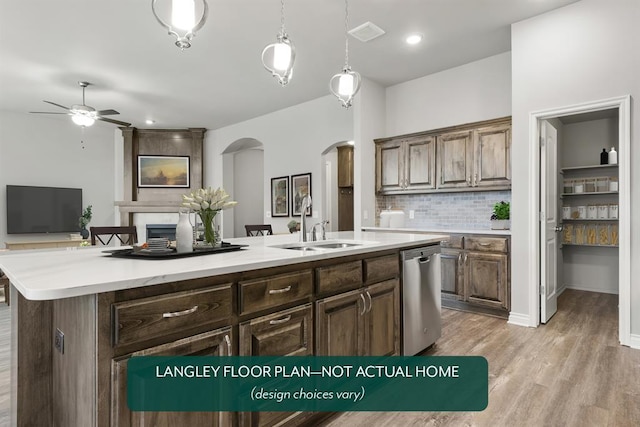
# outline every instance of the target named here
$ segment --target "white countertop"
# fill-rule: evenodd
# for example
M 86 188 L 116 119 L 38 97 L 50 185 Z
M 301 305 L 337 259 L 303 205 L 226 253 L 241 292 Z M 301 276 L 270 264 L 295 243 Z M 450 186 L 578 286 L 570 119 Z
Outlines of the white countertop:
M 271 246 L 298 242 L 298 234 L 243 238 L 224 240 L 234 244 L 247 244 L 251 246 L 238 251 L 163 260 L 116 258 L 101 252 L 108 247 L 83 247 L 62 249 L 9 251 L 0 253 L 0 268 L 9 278 L 12 284 L 22 295 L 31 300 L 51 300 L 140 287 L 170 282 L 306 262 L 399 248 L 432 244 L 448 239 L 446 235 L 362 232 L 327 233 L 327 240 L 355 240 L 363 245 L 345 248 L 308 252 L 278 248 Z
M 473 234 L 492 235 L 511 236 L 511 230 L 502 230 L 480 229 L 467 229 L 445 228 L 441 229 L 433 228 L 428 228 L 424 229 L 418 228 L 394 228 L 372 227 L 362 227 L 362 231 L 397 233 L 426 233 L 449 234 Z

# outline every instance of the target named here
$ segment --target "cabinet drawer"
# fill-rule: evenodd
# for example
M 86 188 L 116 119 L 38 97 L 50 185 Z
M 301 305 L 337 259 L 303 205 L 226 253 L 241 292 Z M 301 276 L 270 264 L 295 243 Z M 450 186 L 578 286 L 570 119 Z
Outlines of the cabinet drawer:
M 444 248 L 461 249 L 463 248 L 464 236 L 462 235 L 450 235 L 448 241 L 445 241 L 441 242 L 441 247 Z
M 240 290 L 240 315 L 246 314 L 300 300 L 311 296 L 312 292 L 312 270 L 280 275 L 265 278 L 239 282 Z
M 397 254 L 391 255 L 374 258 L 364 260 L 365 282 L 368 283 L 372 283 L 398 277 L 399 273 L 399 258 Z
M 232 284 L 226 284 L 203 289 L 180 292 L 113 304 L 112 309 L 114 346 L 119 346 L 140 341 L 144 341 L 201 326 L 218 322 L 231 317 L 232 313 Z
M 327 294 L 350 290 L 360 287 L 362 283 L 363 274 L 361 261 L 355 261 L 331 266 L 316 268 L 317 292 L 320 294 Z
M 508 238 L 498 237 L 472 236 L 469 236 L 464 239 L 464 245 L 465 249 L 475 251 L 505 252 L 508 252 Z

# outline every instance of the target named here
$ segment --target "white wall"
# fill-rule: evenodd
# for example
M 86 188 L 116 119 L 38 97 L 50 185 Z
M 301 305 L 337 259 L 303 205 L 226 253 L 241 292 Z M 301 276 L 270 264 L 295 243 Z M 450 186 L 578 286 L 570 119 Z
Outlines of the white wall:
M 386 136 L 393 136 L 502 117 L 511 115 L 511 52 L 500 54 L 390 87 L 386 88 Z
M 6 185 L 24 185 L 83 188 L 83 206 L 93 205 L 93 218 L 90 225 L 113 225 L 115 220 L 114 209 L 114 170 L 115 166 L 114 126 L 100 123 L 83 130 L 68 120 L 54 119 L 44 116 L 17 113 L 2 111 L 0 115 L 0 247 L 4 247 L 5 240 L 42 240 L 68 238 L 68 234 L 49 235 L 45 234 L 6 235 Z
M 333 96 L 329 95 L 317 99 L 220 129 L 209 131 L 205 134 L 205 184 L 213 186 L 225 186 L 222 153 L 228 145 L 239 139 L 246 138 L 254 138 L 264 144 L 263 192 L 265 196 L 263 205 L 264 223 L 271 223 L 275 233 L 288 233 L 287 223 L 292 218 L 266 218 L 266 212 L 270 210 L 270 178 L 312 172 L 312 182 L 313 213 L 317 212 L 319 217 L 323 211 L 322 202 L 321 183 L 323 163 L 322 152 L 334 143 L 353 139 L 353 109 L 345 110 Z M 229 232 L 223 215 L 224 234 Z
M 264 174 L 264 154 L 262 150 L 256 149 L 250 149 L 248 150 L 242 150 L 232 154 L 234 161 L 234 175 L 233 182 L 234 187 L 232 197 L 239 204 L 233 209 L 234 223 L 234 237 L 243 237 L 247 235 L 244 226 L 248 224 L 263 224 L 263 208 L 265 195 L 263 192 L 263 187 L 262 182 Z
M 512 163 L 513 176 L 512 185 L 512 312 L 534 320 L 538 313 L 530 313 L 531 303 L 527 285 L 531 269 L 529 251 L 536 243 L 531 241 L 528 226 L 535 214 L 535 207 L 529 197 L 529 181 L 531 163 L 529 157 L 529 116 L 531 112 L 630 94 L 634 103 L 640 96 L 640 2 L 636 0 L 584 0 L 565 7 L 512 25 L 513 136 Z M 640 186 L 631 186 L 631 260 L 640 259 Z M 636 106 L 631 111 L 632 165 L 640 165 L 640 132 L 640 112 Z M 640 282 L 634 280 L 631 291 L 631 334 L 640 334 Z M 640 263 L 632 263 L 631 277 L 640 277 Z M 638 183 L 638 168 L 631 168 L 631 182 Z

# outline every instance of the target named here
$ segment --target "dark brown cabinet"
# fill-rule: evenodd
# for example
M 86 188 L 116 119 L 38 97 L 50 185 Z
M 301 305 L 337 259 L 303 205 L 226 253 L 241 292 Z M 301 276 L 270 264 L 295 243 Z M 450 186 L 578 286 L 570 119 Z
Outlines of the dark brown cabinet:
M 127 405 L 127 365 L 131 357 L 136 356 L 221 356 L 232 355 L 232 340 L 231 327 L 208 332 L 136 352 L 112 360 L 111 367 L 112 388 L 111 411 L 111 425 L 115 427 L 162 426 L 181 425 L 193 427 L 215 426 L 226 427 L 232 425 L 231 414 L 223 412 L 136 412 L 130 411 Z
M 354 184 L 354 167 L 353 146 L 337 146 L 338 154 L 338 166 L 337 170 L 338 176 L 338 187 L 352 187 Z
M 429 137 L 406 138 L 401 137 L 376 141 L 376 191 L 381 192 L 425 190 L 435 189 L 435 137 Z
M 438 163 L 438 169 L 439 173 L 437 187 L 438 189 L 459 188 L 464 188 L 472 186 L 472 172 L 473 154 L 471 132 L 466 130 L 465 132 L 455 132 L 441 135 L 437 137 Z
M 462 309 L 489 313 L 506 317 L 510 308 L 510 278 L 509 237 L 501 237 L 474 235 L 454 235 L 444 246 L 441 253 L 441 287 L 442 303 L 445 307 Z

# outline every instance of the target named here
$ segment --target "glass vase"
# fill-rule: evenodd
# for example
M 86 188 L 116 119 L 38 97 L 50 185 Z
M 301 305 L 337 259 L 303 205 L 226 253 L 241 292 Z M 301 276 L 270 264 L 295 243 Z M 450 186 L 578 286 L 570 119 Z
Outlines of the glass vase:
M 204 241 L 207 246 L 211 246 L 213 247 L 220 246 L 221 242 L 217 217 L 219 210 L 206 209 L 198 212 L 198 214 L 203 224 L 204 230 Z

